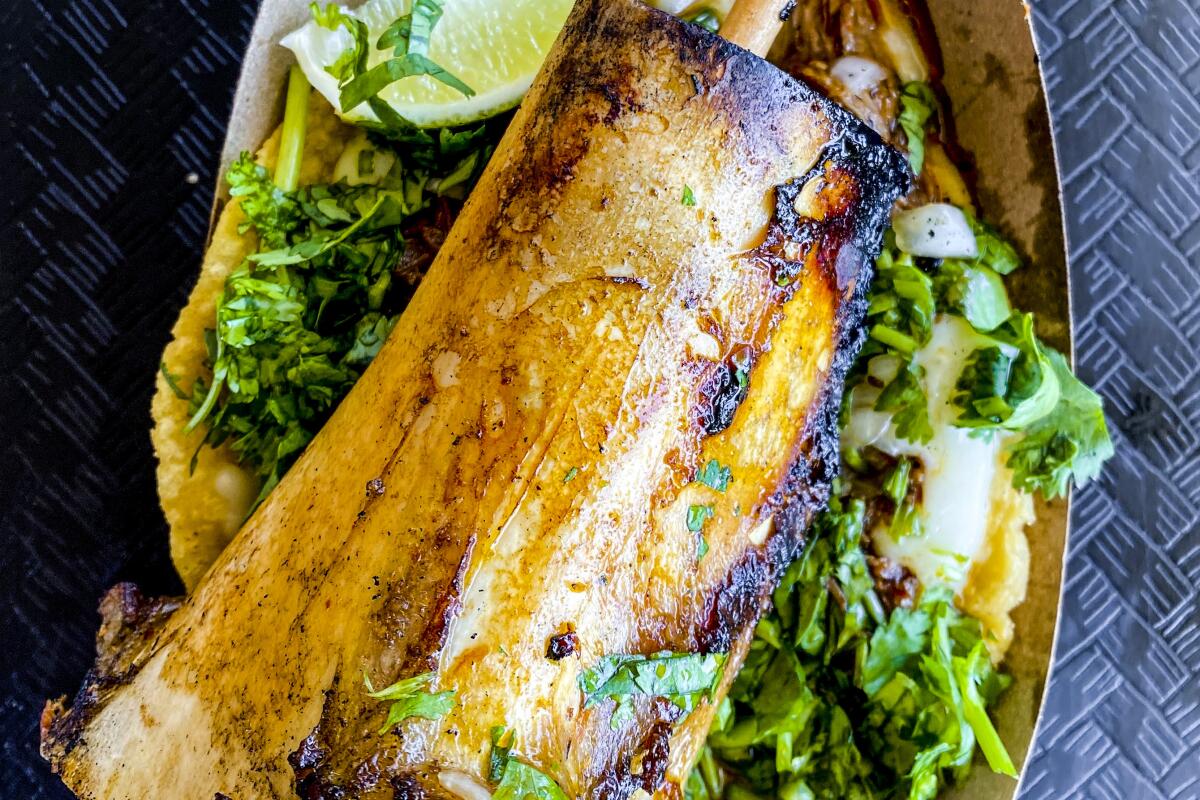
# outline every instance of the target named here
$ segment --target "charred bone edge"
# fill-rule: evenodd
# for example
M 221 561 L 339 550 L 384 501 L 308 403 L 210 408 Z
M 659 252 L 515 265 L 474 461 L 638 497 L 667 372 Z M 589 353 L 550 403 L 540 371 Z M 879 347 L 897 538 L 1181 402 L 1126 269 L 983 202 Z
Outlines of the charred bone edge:
M 754 131 L 754 121 L 744 122 L 753 115 L 778 115 L 781 107 L 809 106 L 813 118 L 831 130 L 833 142 L 819 160 L 824 180 L 846 193 L 844 206 L 830 211 L 820 222 L 799 218 L 787 202 L 781 203 L 771 228 L 780 240 L 802 245 L 819 273 L 812 279 L 827 282 L 839 299 L 834 320 L 834 356 L 803 430 L 801 455 L 772 499 L 777 534 L 767 539 L 765 547 L 748 550 L 711 595 L 702 627 L 695 632 L 695 647 L 707 651 L 726 649 L 751 629 L 781 569 L 797 551 L 812 513 L 824 503 L 837 464 L 836 419 L 843 377 L 863 338 L 861 327 L 870 258 L 874 255 L 893 200 L 907 184 L 904 162 L 845 112 L 753 56 L 700 30 L 662 15 L 661 26 L 681 53 L 705 64 L 718 63 L 720 76 L 708 75 L 705 83 L 741 82 L 744 96 L 733 98 L 739 105 L 722 107 L 723 114 L 746 127 L 745 148 L 757 151 L 774 143 L 770 135 Z M 169 602 L 153 614 L 117 613 L 101 633 L 101 656 L 92 677 L 69 710 L 60 703 L 48 706 L 44 728 L 44 748 L 56 769 L 67 761 L 88 723 L 110 693 L 131 681 L 159 646 L 158 627 L 175 607 Z M 621 40 L 626 33 L 607 16 L 608 29 L 597 23 L 596 15 L 616 4 L 593 2 L 579 4 L 591 18 L 578 25 L 579 35 Z M 772 85 L 788 93 L 786 102 L 750 93 L 749 86 Z M 796 186 L 789 180 L 776 199 L 794 199 Z M 351 797 L 338 788 L 332 788 L 327 796 Z M 106 630 L 126 630 L 123 636 L 106 635 Z M 764 250 L 759 254 L 764 260 L 778 255 Z M 729 102 L 718 93 L 714 103 Z
M 840 134 L 828 145 L 809 172 L 776 187 L 775 213 L 759 255 L 765 260 L 775 259 L 788 243 L 805 247 L 801 263 L 815 250 L 823 279 L 836 289 L 840 302 L 836 319 L 835 354 L 802 436 L 802 456 L 792 464 L 784 486 L 770 499 L 775 512 L 775 533 L 748 550 L 709 599 L 706 618 L 693 643 L 700 653 L 736 651 L 768 604 L 770 592 L 805 542 L 804 534 L 815 512 L 825 506 L 839 464 L 837 422 L 845 373 L 852 364 L 866 336 L 862 326 L 873 263 L 894 200 L 909 190 L 908 163 L 851 115 L 802 84 L 785 75 L 781 80 L 807 98 Z M 342 673 L 334 678 L 334 688 L 327 693 L 321 721 L 288 758 L 296 774 L 296 793 L 307 800 L 347 800 L 366 796 L 377 787 L 360 785 L 347 765 L 335 763 L 337 731 L 327 737 L 326 728 L 346 724 L 339 709 L 341 686 L 355 686 L 355 675 Z M 628 797 L 639 790 L 652 793 L 663 786 L 662 770 L 631 774 L 629 758 L 653 745 L 670 746 L 654 734 L 671 721 L 669 708 L 630 739 L 642 744 L 582 796 L 593 798 Z M 681 53 L 712 50 L 711 61 L 726 65 L 725 77 L 744 69 L 750 74 L 782 72 L 738 47 L 692 26 L 680 26 L 671 16 L 663 15 Z M 819 221 L 797 215 L 794 203 L 811 180 L 824 180 L 855 194 L 846 208 Z M 439 765 L 428 763 L 386 775 L 398 797 L 453 797 L 438 783 Z M 587 12 L 594 24 L 589 36 L 619 39 L 596 10 Z M 732 656 L 722 691 L 727 689 L 737 668 Z M 554 68 L 565 72 L 573 67 L 569 56 Z M 577 15 L 582 7 L 606 5 L 595 1 L 576 5 Z M 562 48 L 567 53 L 585 52 L 586 46 Z
M 133 583 L 121 583 L 112 587 L 102 598 L 99 608 L 101 622 L 96 641 L 97 661 L 85 677 L 83 685 L 68 708 L 64 697 L 46 702 L 40 721 L 41 753 L 57 774 L 59 765 L 79 743 L 88 722 L 110 693 L 129 682 L 141 669 L 146 659 L 156 648 L 157 635 L 167 620 L 182 604 L 183 599 L 175 597 L 146 598 Z
M 704 625 L 694 642 L 698 653 L 732 652 L 744 658 L 739 649 L 768 605 L 771 591 L 805 544 L 805 533 L 815 513 L 825 506 L 839 465 L 837 426 L 844 379 L 867 335 L 860 325 L 865 313 L 872 269 L 867 261 L 856 276 L 844 283 L 836 276 L 843 299 L 836 322 L 836 348 L 826 380 L 802 437 L 806 445 L 804 454 L 791 465 L 785 486 L 770 500 L 777 510 L 773 532 L 730 570 L 709 601 Z M 325 740 L 324 727 L 339 722 L 336 704 L 344 685 L 356 686 L 355 676 L 339 673 L 327 695 L 321 722 L 287 758 L 296 774 L 296 795 L 307 800 L 353 800 L 365 790 L 331 762 L 336 745 Z M 820 161 L 834 161 L 860 181 L 897 168 L 891 152 L 880 160 L 870 146 L 870 137 L 849 134 L 828 148 Z M 662 769 L 631 775 L 628 756 L 612 775 L 586 793 L 587 798 L 631 797 L 639 790 L 655 795 L 666 779 Z M 388 776 L 398 798 L 455 798 L 437 783 L 438 765 L 428 764 Z M 771 228 L 789 242 L 809 240 L 806 222 L 787 209 L 810 178 L 806 176 L 777 187 L 776 213 Z M 886 209 L 872 219 L 859 217 L 850 242 L 874 254 L 887 219 Z M 668 750 L 672 708 L 666 703 L 659 719 L 652 722 L 634 754 L 646 755 L 652 746 Z M 727 691 L 737 669 L 732 655 L 720 691 Z M 820 249 L 825 230 L 808 243 Z M 888 199 L 882 208 L 889 209 L 893 200 Z M 665 756 L 658 762 L 665 768 Z

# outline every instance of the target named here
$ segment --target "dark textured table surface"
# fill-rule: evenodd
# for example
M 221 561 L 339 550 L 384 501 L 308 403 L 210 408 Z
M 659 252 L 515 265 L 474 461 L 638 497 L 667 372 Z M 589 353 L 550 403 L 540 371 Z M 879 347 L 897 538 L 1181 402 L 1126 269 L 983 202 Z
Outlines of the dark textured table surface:
M 214 171 L 241 55 L 255 12 L 254 0 L 5 0 L 0 7 L 0 547 L 0 791 L 4 799 L 68 797 L 36 755 L 36 719 L 43 697 L 73 691 L 91 658 L 96 599 L 113 581 L 134 577 L 153 591 L 171 591 L 150 462 L 148 402 L 159 353 L 194 273 L 207 225 Z M 1041 736 L 1026 781 L 1023 798 L 1200 798 L 1200 16 L 1196 0 L 1046 0 L 1032 11 L 1045 68 L 1066 196 L 1080 371 L 1105 397 L 1119 453 L 1100 482 L 1077 494 L 1056 670 L 1051 682 Z

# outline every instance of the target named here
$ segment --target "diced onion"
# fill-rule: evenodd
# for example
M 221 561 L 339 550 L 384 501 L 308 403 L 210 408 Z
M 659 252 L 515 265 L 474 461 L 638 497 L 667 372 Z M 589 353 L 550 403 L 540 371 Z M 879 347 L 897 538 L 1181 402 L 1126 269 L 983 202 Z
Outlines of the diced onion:
M 975 236 L 965 215 L 960 209 L 952 205 L 941 203 L 933 203 L 896 214 L 892 219 L 897 245 L 901 250 L 914 256 L 936 258 L 974 258 L 978 253 Z
M 395 162 L 396 156 L 387 150 L 373 148 L 364 130 L 360 132 L 346 144 L 335 166 L 333 176 L 334 182 L 343 181 L 352 186 L 367 184 L 377 184 L 388 174 Z M 367 161 L 370 170 L 365 173 L 359 171 L 364 164 L 362 154 L 367 151 L 374 153 Z
M 885 80 L 887 74 L 884 68 L 876 61 L 858 56 L 845 56 L 835 61 L 830 70 L 831 76 L 842 84 L 853 94 L 859 94 L 867 92 Z

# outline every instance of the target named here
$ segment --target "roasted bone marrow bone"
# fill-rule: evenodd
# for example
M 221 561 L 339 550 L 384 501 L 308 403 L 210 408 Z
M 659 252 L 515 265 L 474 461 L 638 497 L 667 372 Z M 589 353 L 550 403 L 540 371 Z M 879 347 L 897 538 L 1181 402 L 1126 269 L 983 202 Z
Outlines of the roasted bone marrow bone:
M 465 786 L 487 787 L 497 728 L 506 731 L 512 757 L 571 797 L 676 796 L 778 576 L 801 547 L 806 526 L 826 500 L 837 465 L 837 415 L 845 373 L 861 342 L 866 287 L 890 209 L 909 181 L 902 158 L 851 115 L 798 81 L 701 29 L 627 0 L 580 1 L 488 167 L 387 343 L 332 418 L 190 596 L 164 620 L 116 643 L 137 652 L 106 657 L 129 668 L 97 674 L 72 706 L 50 707 L 42 744 L 55 769 L 82 798 L 344 797 L 461 797 Z M 570 632 L 570 653 L 548 659 L 549 641 Z

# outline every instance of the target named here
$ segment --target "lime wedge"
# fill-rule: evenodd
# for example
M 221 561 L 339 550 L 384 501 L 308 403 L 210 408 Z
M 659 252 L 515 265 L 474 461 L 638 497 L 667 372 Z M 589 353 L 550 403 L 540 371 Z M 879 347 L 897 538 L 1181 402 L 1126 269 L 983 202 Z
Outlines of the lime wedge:
M 426 128 L 459 125 L 483 119 L 517 105 L 534 78 L 573 5 L 573 0 L 445 0 L 443 14 L 430 36 L 428 57 L 474 90 L 475 94 L 469 97 L 427 75 L 407 77 L 388 85 L 377 96 L 412 124 Z M 311 21 L 284 38 L 280 44 L 292 50 L 313 87 L 320 91 L 347 121 L 378 121 L 366 102 L 346 111 L 340 108 L 338 80 L 326 71 L 354 41 L 346 29 L 329 30 Z M 393 51 L 376 48 L 380 35 L 398 18 L 410 12 L 412 0 L 372 0 L 356 8 L 343 11 L 365 22 L 370 34 L 368 68 L 388 59 Z

